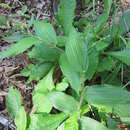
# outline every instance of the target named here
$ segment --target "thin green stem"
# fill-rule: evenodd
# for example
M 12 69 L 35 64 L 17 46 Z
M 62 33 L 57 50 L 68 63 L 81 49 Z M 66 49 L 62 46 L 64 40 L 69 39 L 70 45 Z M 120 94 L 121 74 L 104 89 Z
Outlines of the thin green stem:
M 130 81 L 124 85 L 123 88 L 127 87 L 130 83 Z
M 82 105 L 84 93 L 85 91 L 85 86 L 83 81 L 82 85 L 82 89 L 79 102 L 78 107 L 78 119 L 80 119 L 80 109 Z

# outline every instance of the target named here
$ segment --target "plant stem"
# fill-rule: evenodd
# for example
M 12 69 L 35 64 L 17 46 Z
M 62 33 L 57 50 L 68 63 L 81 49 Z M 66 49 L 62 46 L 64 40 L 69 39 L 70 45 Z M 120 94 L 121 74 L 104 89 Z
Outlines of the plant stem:
M 80 119 L 80 109 L 82 105 L 84 92 L 85 90 L 85 86 L 83 81 L 82 85 L 82 89 L 80 97 L 80 100 L 78 106 L 78 119 Z
M 127 87 L 130 83 L 130 81 L 124 85 L 123 88 Z

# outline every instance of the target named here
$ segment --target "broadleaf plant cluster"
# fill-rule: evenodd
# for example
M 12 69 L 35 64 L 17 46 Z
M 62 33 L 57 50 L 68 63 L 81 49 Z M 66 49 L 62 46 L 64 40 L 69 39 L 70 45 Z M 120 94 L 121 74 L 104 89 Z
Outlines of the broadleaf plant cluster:
M 114 6 L 113 0 L 104 0 L 104 13 L 98 16 L 97 20 L 93 22 L 86 20 L 86 25 L 75 26 L 75 23 L 80 21 L 75 21 L 76 0 L 60 0 L 58 11 L 56 18 L 51 24 L 46 20 L 38 20 L 34 21 L 34 28 L 35 34 L 28 34 L 17 43 L 13 44 L 10 48 L 0 54 L 0 59 L 3 59 L 7 57 L 15 56 L 26 51 L 28 52 L 29 58 L 35 61 L 22 70 L 21 75 L 29 77 L 28 82 L 29 83 L 34 80 L 38 82 L 32 94 L 33 108 L 32 112 L 28 115 L 26 113 L 22 104 L 20 93 L 17 89 L 11 86 L 6 102 L 8 111 L 15 121 L 18 130 L 111 130 L 118 130 L 117 122 L 121 121 L 129 125 L 130 123 L 130 114 L 129 110 L 130 104 L 130 94 L 126 89 L 123 83 L 116 77 L 119 73 L 123 78 L 123 70 L 129 69 L 130 63 L 130 38 L 125 39 L 123 36 L 130 28 L 130 23 L 128 22 L 126 27 L 122 17 L 119 17 L 120 24 L 116 24 L 113 20 L 111 25 L 106 26 L 112 6 Z M 130 13 L 126 11 L 123 17 L 130 19 Z M 110 114 L 116 115 L 116 119 L 111 118 Z M 59 81 L 57 74 L 62 72 Z M 130 79 L 128 75 L 126 78 Z

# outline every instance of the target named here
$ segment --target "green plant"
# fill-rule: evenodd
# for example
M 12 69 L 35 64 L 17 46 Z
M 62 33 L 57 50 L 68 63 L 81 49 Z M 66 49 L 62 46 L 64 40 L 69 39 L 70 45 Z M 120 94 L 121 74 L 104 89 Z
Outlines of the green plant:
M 123 86 L 123 82 L 120 82 L 116 75 L 121 73 L 121 77 L 123 77 L 123 71 L 120 72 L 120 70 L 128 69 L 130 65 L 130 60 L 129 37 L 127 40 L 121 36 L 128 31 L 129 25 L 127 29 L 124 29 L 124 22 L 120 16 L 121 25 L 117 25 L 114 23 L 108 27 L 104 27 L 109 17 L 110 9 L 111 11 L 112 0 L 104 0 L 104 13 L 100 15 L 95 23 L 88 21 L 86 25 L 80 33 L 74 26 L 74 22 L 76 4 L 76 0 L 61 0 L 59 5 L 57 17 L 58 28 L 57 30 L 58 34 L 56 34 L 55 30 L 51 24 L 44 20 L 34 22 L 34 26 L 35 34 L 24 38 L 4 52 L 0 55 L 0 59 L 20 54 L 29 49 L 29 53 L 28 54 L 30 58 L 34 59 L 36 64 L 30 64 L 22 71 L 21 75 L 29 77 L 28 84 L 33 80 L 39 81 L 38 82 L 33 93 L 33 108 L 35 111 L 29 115 L 26 115 L 23 107 L 21 103 L 20 95 L 18 91 L 11 86 L 7 99 L 7 109 L 11 116 L 15 119 L 15 123 L 18 129 L 19 130 L 56 130 L 98 130 L 119 129 L 116 124 L 116 120 L 110 118 L 110 113 L 117 115 L 120 119 L 122 121 L 128 124 L 130 123 L 130 114 L 128 109 L 130 105 L 130 93 L 126 91 Z M 62 71 L 61 79 L 54 83 L 54 79 L 57 79 L 57 75 L 53 73 L 57 72 Z M 51 114 L 53 107 L 57 110 L 56 114 Z M 113 32 L 113 28 L 117 29 L 120 27 L 119 31 Z M 67 91 L 67 88 L 71 88 L 71 91 Z M 129 14 L 125 15 L 128 19 Z M 100 80 L 96 81 L 98 77 Z

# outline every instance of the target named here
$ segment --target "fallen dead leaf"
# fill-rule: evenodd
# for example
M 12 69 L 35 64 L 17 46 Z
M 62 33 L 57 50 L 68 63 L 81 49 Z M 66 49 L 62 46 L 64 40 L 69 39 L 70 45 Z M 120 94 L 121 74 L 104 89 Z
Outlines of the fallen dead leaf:
M 130 3 L 130 0 L 126 0 L 127 3 Z

